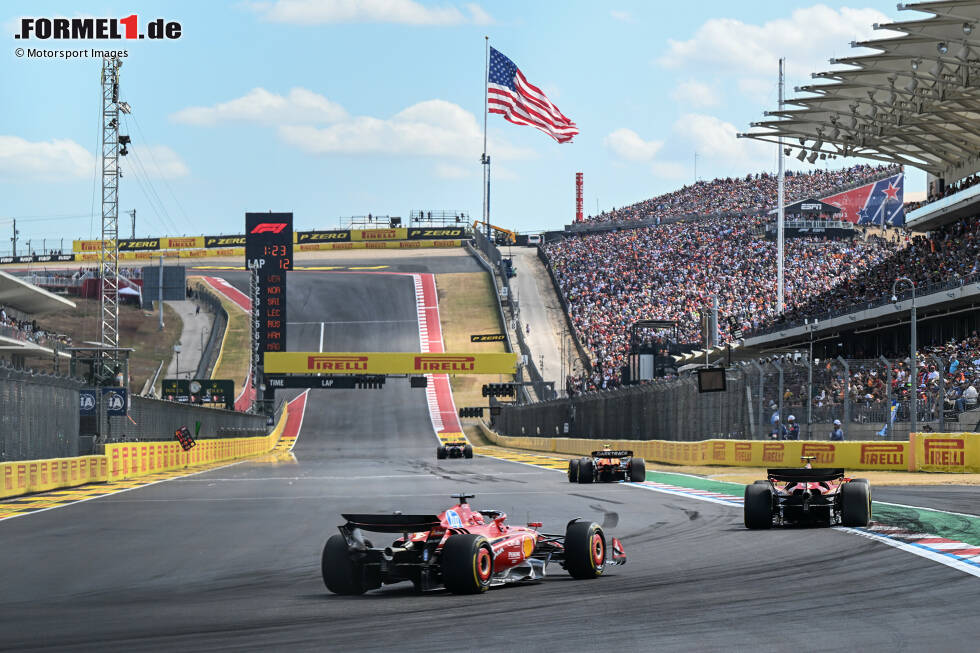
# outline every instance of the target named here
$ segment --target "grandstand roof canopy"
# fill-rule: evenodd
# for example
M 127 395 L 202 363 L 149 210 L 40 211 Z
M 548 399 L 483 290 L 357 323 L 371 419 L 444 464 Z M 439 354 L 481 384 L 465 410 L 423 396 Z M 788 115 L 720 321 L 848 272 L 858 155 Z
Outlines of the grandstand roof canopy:
M 752 123 L 750 132 L 738 135 L 774 143 L 782 136 L 786 145 L 814 155 L 863 157 L 920 168 L 951 181 L 980 170 L 980 0 L 947 0 L 897 5 L 899 9 L 933 14 L 917 20 L 874 25 L 874 29 L 903 33 L 887 38 L 851 43 L 852 47 L 873 49 L 879 52 L 829 60 L 847 67 L 812 74 L 812 78 L 828 82 L 797 87 L 795 92 L 807 94 L 786 100 L 784 109 L 765 113 L 775 119 Z
M 0 271 L 0 305 L 6 306 L 27 314 L 34 315 L 53 313 L 76 308 L 75 303 L 34 285 L 6 272 Z

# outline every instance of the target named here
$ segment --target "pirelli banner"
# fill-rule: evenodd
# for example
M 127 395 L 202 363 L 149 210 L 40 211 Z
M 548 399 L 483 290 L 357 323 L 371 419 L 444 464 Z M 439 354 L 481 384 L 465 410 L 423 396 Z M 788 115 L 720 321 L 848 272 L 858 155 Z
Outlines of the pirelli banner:
M 264 357 L 264 372 L 272 374 L 290 373 L 301 374 L 321 373 L 338 374 L 362 374 L 366 375 L 387 374 L 497 374 L 513 375 L 516 371 L 517 356 L 513 353 L 418 353 L 340 352 L 317 353 L 313 352 L 265 352 Z
M 500 446 L 585 456 L 605 443 L 616 449 L 630 449 L 648 461 L 680 465 L 716 465 L 764 468 L 771 467 L 800 467 L 802 456 L 812 456 L 814 467 L 841 467 L 847 470 L 880 470 L 967 473 L 980 473 L 980 433 L 912 433 L 910 441 L 769 441 L 711 440 L 692 442 L 671 441 L 591 440 L 571 438 L 514 437 L 502 435 L 489 431 L 489 438 Z
M 407 244 L 397 248 L 414 248 L 427 246 L 420 244 L 426 241 L 437 241 L 448 247 L 459 247 L 468 236 L 466 227 L 454 227 L 326 230 L 304 231 L 294 232 L 294 244 L 317 247 L 301 247 L 299 251 L 320 251 L 318 246 L 339 243 L 361 243 L 365 244 L 336 248 L 371 248 L 370 243 L 385 243 L 401 241 Z M 215 235 L 210 236 L 146 238 L 138 239 L 120 239 L 119 244 L 120 252 L 231 248 L 244 247 L 245 235 Z M 97 254 L 101 252 L 102 240 L 74 240 L 73 252 Z M 391 248 L 391 245 L 379 245 L 378 248 Z

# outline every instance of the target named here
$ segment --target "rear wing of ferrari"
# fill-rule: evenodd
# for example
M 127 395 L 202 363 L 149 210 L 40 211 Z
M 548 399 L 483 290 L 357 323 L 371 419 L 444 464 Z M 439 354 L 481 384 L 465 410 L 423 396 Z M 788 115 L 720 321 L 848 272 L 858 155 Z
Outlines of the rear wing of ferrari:
M 435 515 L 385 514 L 341 514 L 347 521 L 345 527 L 349 529 L 358 528 L 365 531 L 391 533 L 400 533 L 407 532 L 414 533 L 428 531 L 440 525 L 439 517 Z
M 844 479 L 845 471 L 843 468 L 782 468 L 780 469 L 768 469 L 767 473 L 770 480 L 778 482 L 825 482 Z
M 601 451 L 593 451 L 590 455 L 594 458 L 624 458 L 633 456 L 633 450 L 603 450 Z

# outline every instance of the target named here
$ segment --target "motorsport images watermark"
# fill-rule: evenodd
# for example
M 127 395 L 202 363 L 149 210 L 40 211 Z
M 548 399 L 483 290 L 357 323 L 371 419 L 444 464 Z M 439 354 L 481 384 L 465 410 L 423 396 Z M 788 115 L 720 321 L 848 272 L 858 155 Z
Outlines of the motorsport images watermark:
M 18 57 L 25 57 L 31 59 L 61 59 L 68 60 L 72 59 L 91 58 L 99 59 L 106 58 L 124 58 L 128 57 L 128 50 L 108 50 L 86 49 L 71 50 L 59 49 L 55 50 L 32 48 L 15 48 L 15 55 Z

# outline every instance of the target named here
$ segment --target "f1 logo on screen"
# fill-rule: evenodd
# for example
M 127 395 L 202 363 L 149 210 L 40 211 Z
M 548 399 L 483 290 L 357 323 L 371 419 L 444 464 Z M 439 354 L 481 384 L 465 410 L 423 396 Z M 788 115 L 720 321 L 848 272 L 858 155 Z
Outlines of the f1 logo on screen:
M 253 228 L 250 233 L 254 234 L 265 233 L 274 233 L 279 234 L 290 225 L 286 223 L 261 223 Z

